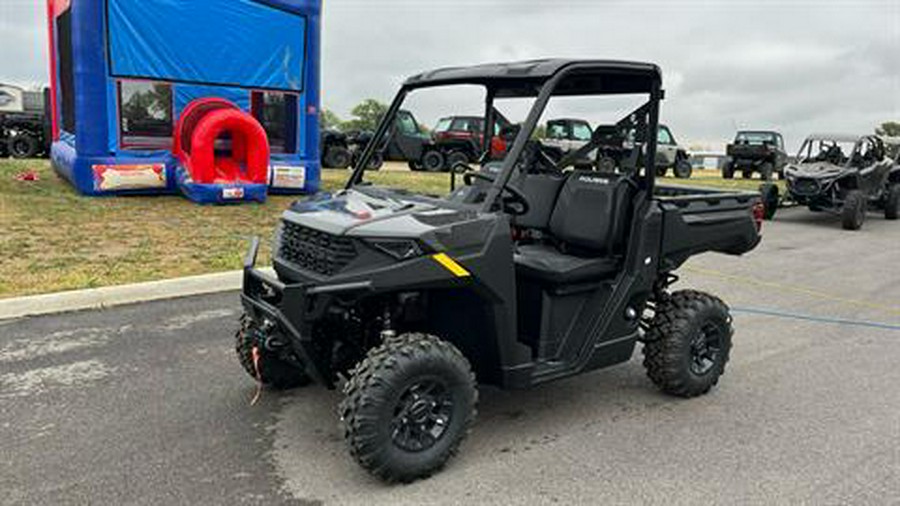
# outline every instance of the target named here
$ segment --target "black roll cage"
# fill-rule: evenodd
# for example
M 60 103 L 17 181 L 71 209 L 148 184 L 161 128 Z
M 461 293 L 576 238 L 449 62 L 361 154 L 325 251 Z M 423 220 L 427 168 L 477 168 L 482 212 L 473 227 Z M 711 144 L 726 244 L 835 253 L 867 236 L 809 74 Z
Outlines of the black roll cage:
M 572 62 L 563 64 L 551 74 L 537 78 L 527 75 L 520 78 L 498 77 L 492 78 L 422 79 L 420 75 L 403 84 L 354 167 L 354 171 L 345 186 L 347 190 L 362 182 L 365 170 L 379 143 L 388 133 L 393 122 L 410 92 L 420 89 L 459 85 L 481 85 L 486 89 L 485 110 L 485 126 L 482 149 L 486 152 L 489 148 L 496 118 L 494 103 L 499 90 L 518 90 L 509 96 L 524 97 L 535 96 L 535 93 L 522 93 L 525 89 L 537 90 L 536 99 L 503 162 L 501 170 L 491 186 L 481 206 L 482 212 L 490 212 L 512 175 L 516 162 L 521 156 L 551 98 L 556 95 L 580 96 L 648 93 L 650 100 L 626 117 L 634 116 L 640 112 L 647 112 L 644 161 L 644 183 L 646 194 L 651 195 L 655 184 L 655 162 L 657 150 L 657 131 L 659 124 L 659 102 L 665 97 L 658 68 L 653 67 L 653 72 L 624 69 L 622 63 Z M 586 71 L 593 71 L 595 75 L 622 75 L 629 72 L 651 78 L 650 90 L 624 87 L 608 90 L 589 86 L 581 92 L 561 89 L 561 85 L 566 79 Z M 519 84 L 518 88 L 511 87 L 510 82 Z M 556 91 L 565 91 L 559 95 Z

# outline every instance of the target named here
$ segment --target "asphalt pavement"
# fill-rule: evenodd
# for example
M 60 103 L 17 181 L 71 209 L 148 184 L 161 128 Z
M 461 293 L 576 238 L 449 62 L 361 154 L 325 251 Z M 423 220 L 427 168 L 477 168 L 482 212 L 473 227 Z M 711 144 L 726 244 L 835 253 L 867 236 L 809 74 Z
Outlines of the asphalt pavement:
M 627 364 L 524 391 L 507 392 L 486 388 L 481 393 L 478 421 L 459 454 L 440 475 L 408 485 L 388 487 L 370 478 L 348 456 L 336 424 L 339 393 L 314 387 L 283 393 L 264 391 L 259 404 L 249 405 L 256 386 L 235 361 L 231 340 L 241 311 L 236 292 L 0 322 L 0 504 L 708 504 L 900 504 L 900 222 L 888 222 L 873 212 L 861 232 L 844 232 L 834 217 L 791 208 L 766 225 L 763 245 L 743 258 L 704 254 L 685 265 L 679 287 L 705 289 L 725 299 L 735 309 L 735 344 L 725 376 L 710 395 L 689 401 L 658 394 L 645 376 L 638 355 Z

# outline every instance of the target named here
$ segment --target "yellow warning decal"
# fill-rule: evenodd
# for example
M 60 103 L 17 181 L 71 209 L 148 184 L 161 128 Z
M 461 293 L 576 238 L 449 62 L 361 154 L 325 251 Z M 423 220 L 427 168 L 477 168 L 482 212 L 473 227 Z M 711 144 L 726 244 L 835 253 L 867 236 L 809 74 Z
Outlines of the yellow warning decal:
M 432 254 L 432 258 L 439 263 L 445 268 L 458 277 L 466 277 L 471 276 L 470 272 L 450 257 L 444 253 Z

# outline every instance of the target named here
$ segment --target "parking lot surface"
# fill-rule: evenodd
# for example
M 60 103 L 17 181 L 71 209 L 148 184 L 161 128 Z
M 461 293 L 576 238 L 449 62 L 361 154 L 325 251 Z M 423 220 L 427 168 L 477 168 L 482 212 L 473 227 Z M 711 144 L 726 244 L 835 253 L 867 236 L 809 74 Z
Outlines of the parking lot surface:
M 336 424 L 339 393 L 314 387 L 283 393 L 264 391 L 259 404 L 249 406 L 256 387 L 233 357 L 232 338 L 240 312 L 237 294 L 231 293 L 0 323 L 0 504 L 604 504 L 609 503 L 700 504 L 898 504 L 900 486 L 900 225 L 872 213 L 861 232 L 844 232 L 835 217 L 790 208 L 766 225 L 763 245 L 743 258 L 705 254 L 684 267 L 678 288 L 698 288 L 717 294 L 734 308 L 735 344 L 723 381 L 710 395 L 688 401 L 659 394 L 644 375 L 639 353 L 627 364 L 524 391 L 482 390 L 477 423 L 458 456 L 439 475 L 410 485 L 386 486 L 367 476 L 348 456 Z

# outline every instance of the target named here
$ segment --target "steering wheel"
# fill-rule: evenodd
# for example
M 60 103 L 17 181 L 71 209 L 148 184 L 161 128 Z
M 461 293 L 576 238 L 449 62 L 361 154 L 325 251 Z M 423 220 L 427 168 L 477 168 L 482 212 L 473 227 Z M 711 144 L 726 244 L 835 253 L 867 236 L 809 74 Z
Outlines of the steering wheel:
M 519 216 L 527 214 L 530 209 L 530 204 L 524 194 L 517 188 L 508 185 L 503 187 L 502 192 L 509 195 L 501 197 L 504 212 L 514 216 Z M 496 179 L 486 174 L 478 172 L 468 172 L 463 175 L 463 181 L 468 186 L 472 186 L 475 179 L 484 181 L 493 184 Z

